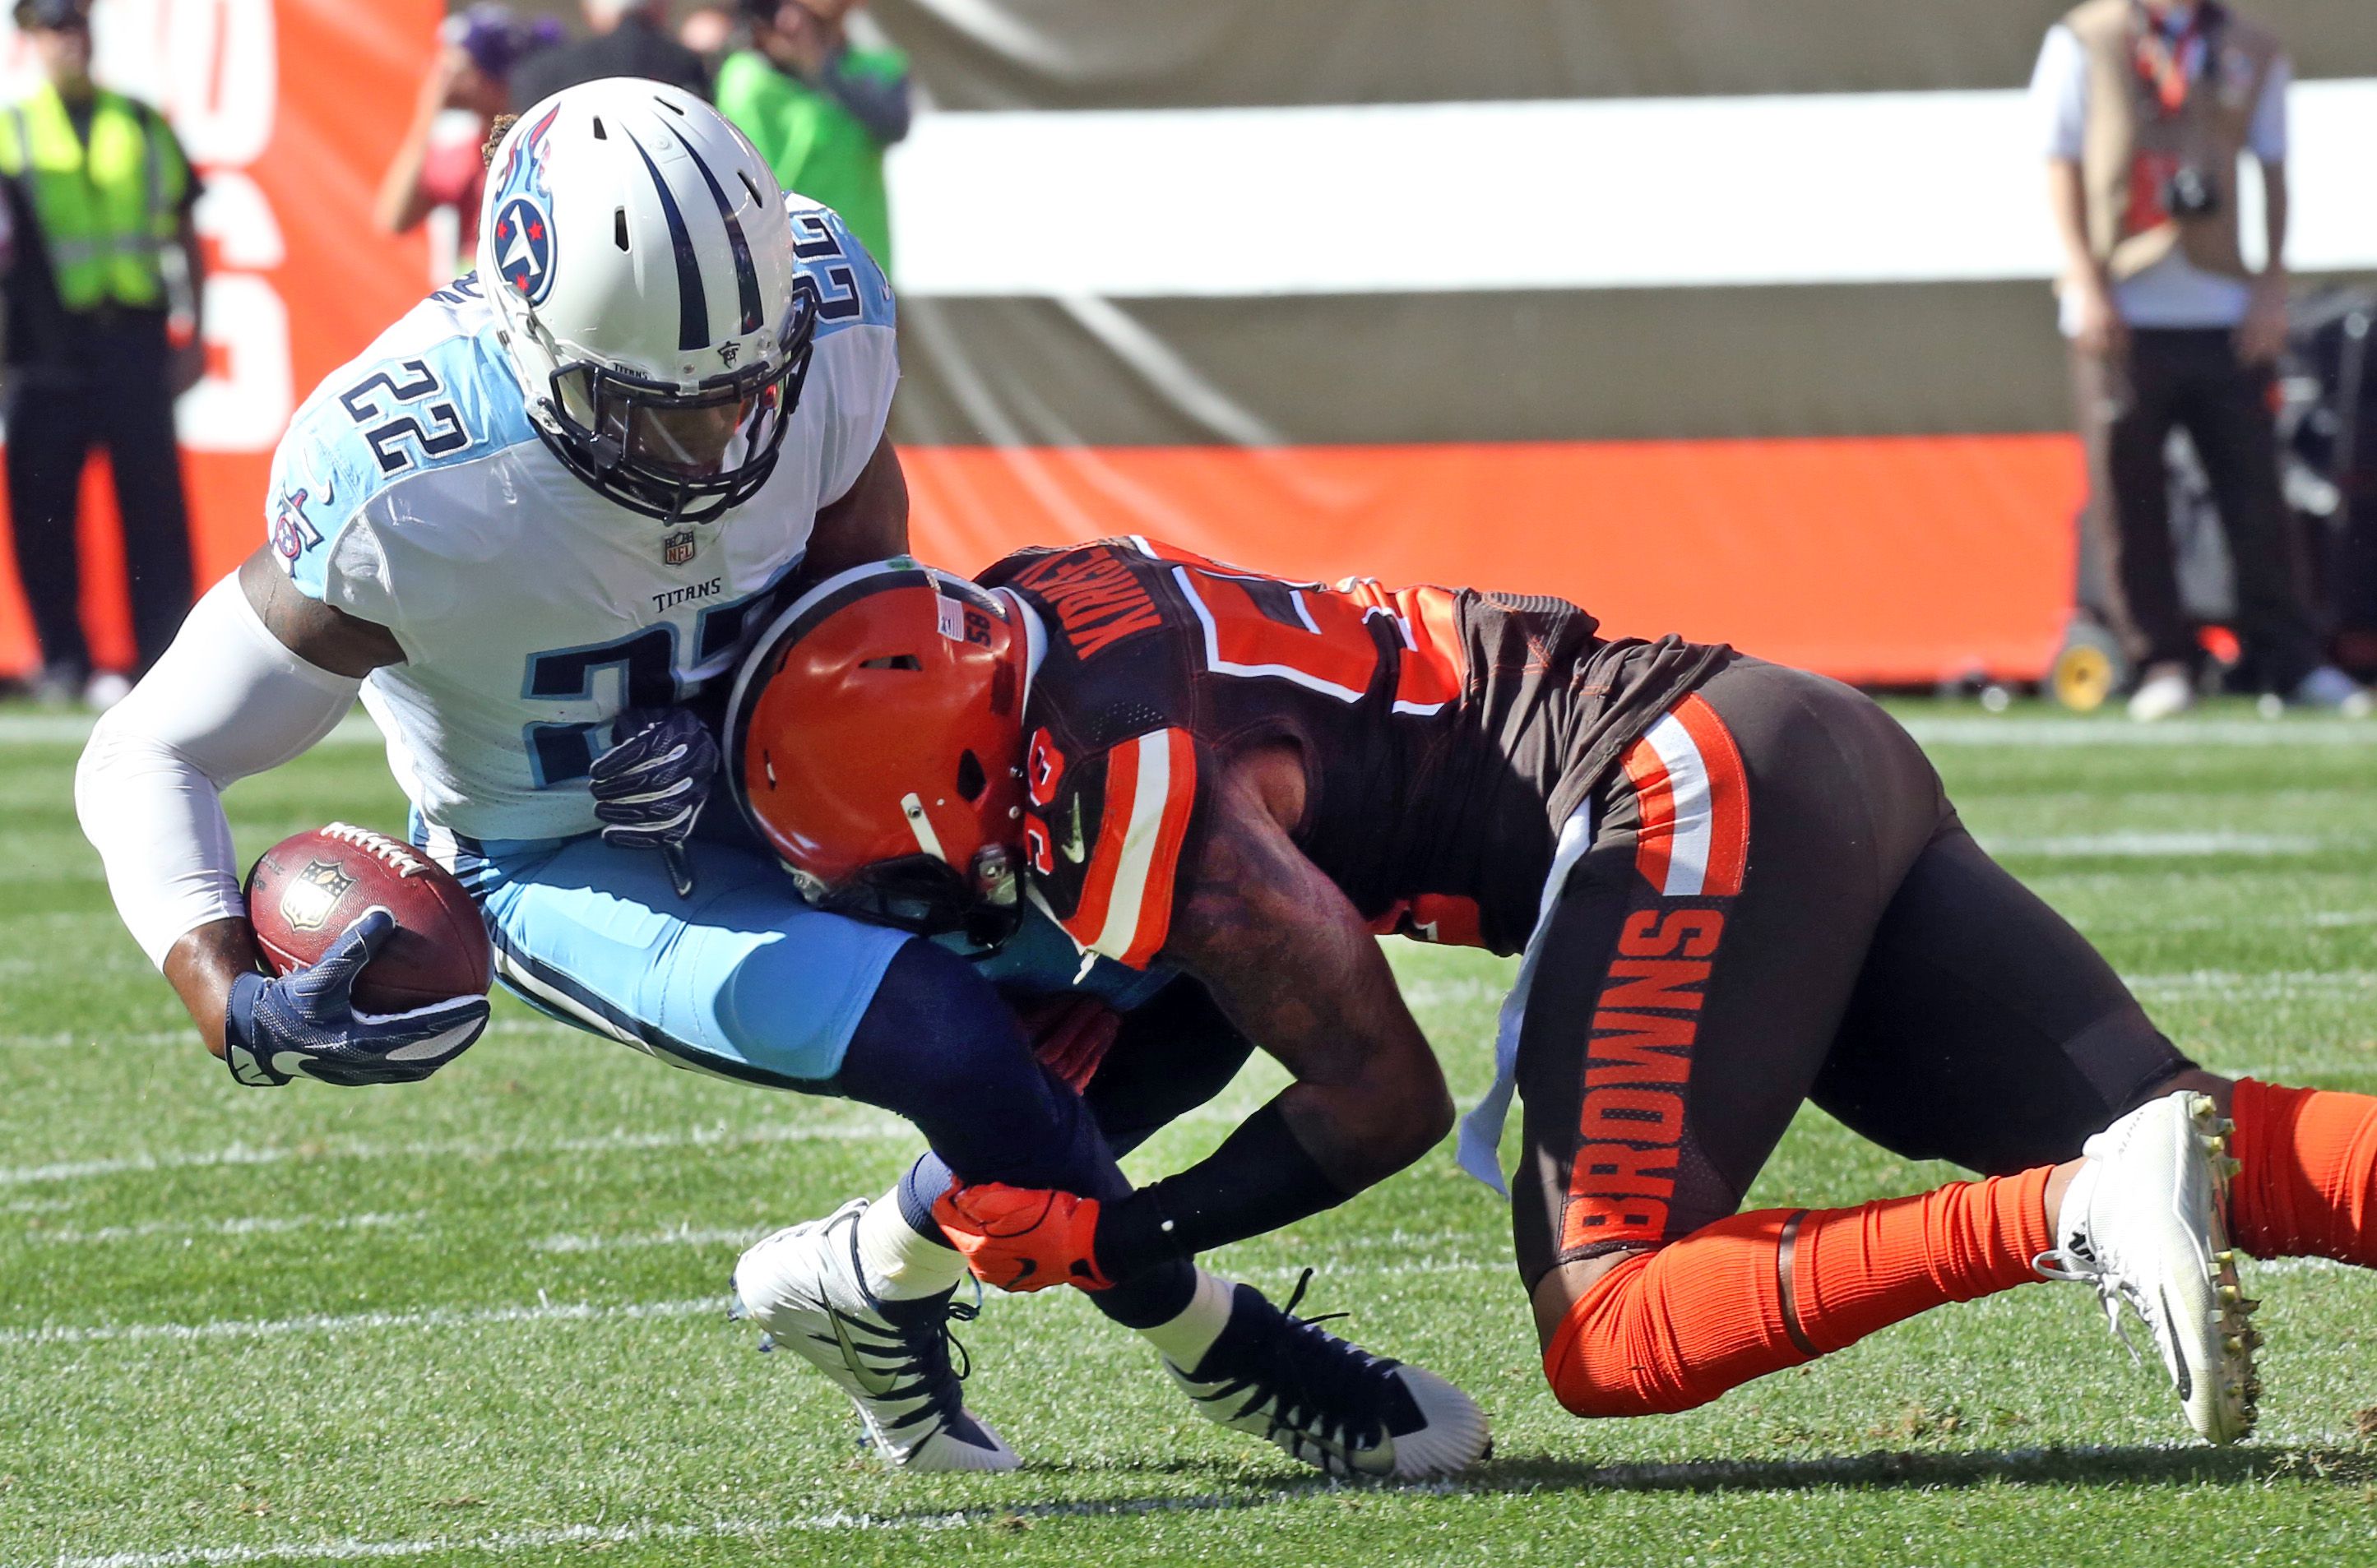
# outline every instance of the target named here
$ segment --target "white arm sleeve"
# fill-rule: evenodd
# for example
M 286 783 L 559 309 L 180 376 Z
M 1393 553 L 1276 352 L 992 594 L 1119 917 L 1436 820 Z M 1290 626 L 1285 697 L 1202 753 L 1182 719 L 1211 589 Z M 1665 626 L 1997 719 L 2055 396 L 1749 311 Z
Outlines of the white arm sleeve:
M 233 574 L 201 598 L 164 655 L 125 700 L 100 719 L 78 767 L 75 792 L 80 825 L 104 861 L 110 889 L 123 920 L 149 959 L 160 966 L 175 941 L 202 924 L 245 914 L 235 850 L 219 794 L 230 782 L 281 766 L 321 740 L 352 707 L 362 682 L 322 670 L 288 650 L 261 623 Z

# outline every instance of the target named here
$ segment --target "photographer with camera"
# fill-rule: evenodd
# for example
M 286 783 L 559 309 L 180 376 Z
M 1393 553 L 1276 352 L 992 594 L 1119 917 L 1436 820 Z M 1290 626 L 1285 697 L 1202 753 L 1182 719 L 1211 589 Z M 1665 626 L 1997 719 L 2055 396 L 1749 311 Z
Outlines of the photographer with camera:
M 2240 636 L 2264 686 L 2295 702 L 2365 715 L 2371 696 L 2324 660 L 2304 593 L 2280 485 L 2270 388 L 2272 364 L 2287 341 L 2287 90 L 2292 70 L 2275 37 L 2216 0 L 2085 0 L 2048 31 L 2030 89 L 2045 141 L 2051 209 L 2066 261 L 2060 290 L 2062 330 L 2072 342 L 2079 422 L 2092 481 L 2088 525 L 2110 568 L 2113 626 L 2143 673 L 2129 707 L 2137 719 L 2164 719 L 2193 704 L 2197 651 L 2180 598 L 2170 534 L 2164 446 L 2174 426 L 2187 429 L 2210 481 L 2233 561 Z M 2249 149 L 2262 169 L 2267 261 L 2257 274 L 2243 260 L 2237 198 L 2239 160 Z

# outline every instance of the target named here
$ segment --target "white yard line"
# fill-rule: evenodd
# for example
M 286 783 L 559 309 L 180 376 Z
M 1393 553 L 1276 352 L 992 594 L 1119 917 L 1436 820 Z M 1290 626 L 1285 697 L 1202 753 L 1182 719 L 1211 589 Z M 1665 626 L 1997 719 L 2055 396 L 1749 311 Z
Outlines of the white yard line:
M 2377 992 L 2377 969 L 2347 968 L 2334 970 L 2253 971 L 2205 970 L 2125 975 L 2124 981 L 2143 1001 L 2201 998 L 2218 1001 L 2270 1001 L 2363 996 Z
M 540 1302 L 496 1308 L 439 1308 L 410 1312 L 300 1315 L 279 1319 L 220 1320 L 197 1324 L 169 1322 L 78 1325 L 72 1324 L 0 1329 L 0 1348 L 153 1341 L 181 1342 L 268 1338 L 299 1335 L 334 1335 L 360 1331 L 432 1330 L 496 1324 L 664 1319 L 715 1313 L 723 1322 L 727 1301 L 721 1295 L 699 1299 L 617 1304 Z
M 764 1227 L 702 1229 L 681 1225 L 657 1231 L 619 1235 L 555 1234 L 524 1243 L 529 1251 L 558 1254 L 626 1251 L 678 1246 L 747 1246 L 770 1232 Z
M 64 1554 L 21 1568 L 234 1568 L 250 1563 L 373 1562 L 449 1552 L 472 1552 L 494 1555 L 570 1547 L 598 1548 L 654 1542 L 745 1538 L 842 1531 L 946 1530 L 1016 1518 L 1104 1517 L 1243 1510 L 1284 1503 L 1329 1490 L 1319 1482 L 1300 1489 L 1106 1501 L 1057 1502 L 907 1515 L 836 1510 L 764 1519 L 722 1520 L 699 1524 L 642 1522 L 606 1526 L 580 1526 L 386 1541 L 348 1538 L 310 1543 L 218 1547 L 75 1555 Z M 1441 1483 L 1397 1490 L 1455 1492 L 1461 1489 Z
M 280 1218 L 246 1217 L 208 1221 L 158 1220 L 85 1230 L 71 1229 L 27 1229 L 22 1239 L 35 1245 L 103 1244 L 162 1237 L 188 1242 L 200 1236 L 272 1235 L 309 1229 L 344 1230 L 397 1229 L 414 1225 L 428 1218 L 424 1210 L 407 1213 Z
M 620 1132 L 569 1139 L 466 1139 L 424 1140 L 398 1144 L 339 1143 L 306 1148 L 236 1145 L 216 1149 L 159 1154 L 144 1154 L 0 1169 L 0 1188 L 176 1170 L 269 1165 L 295 1159 L 486 1158 L 512 1156 L 815 1142 L 866 1142 L 917 1138 L 907 1123 L 884 1116 L 818 1125 L 777 1124 L 738 1129 L 717 1127 L 647 1133 Z
M 197 1044 L 195 1029 L 185 1027 L 180 1028 L 142 1031 L 121 1034 L 99 1035 L 63 1031 L 45 1034 L 0 1034 L 0 1050 L 47 1050 L 98 1046 L 126 1045 L 151 1048 L 175 1043 Z
M 2027 746 L 2049 747 L 2094 746 L 2132 747 L 2209 746 L 2236 747 L 2377 745 L 2377 722 L 2312 719 L 2271 721 L 2247 718 L 2180 719 L 2141 725 L 2124 719 L 2047 719 L 1914 716 L 1901 717 L 1902 725 L 1923 745 Z
M 97 719 L 89 713 L 0 713 L 0 745 L 78 743 L 88 739 Z M 383 738 L 376 728 L 359 708 L 344 719 L 317 745 L 327 746 L 379 745 Z

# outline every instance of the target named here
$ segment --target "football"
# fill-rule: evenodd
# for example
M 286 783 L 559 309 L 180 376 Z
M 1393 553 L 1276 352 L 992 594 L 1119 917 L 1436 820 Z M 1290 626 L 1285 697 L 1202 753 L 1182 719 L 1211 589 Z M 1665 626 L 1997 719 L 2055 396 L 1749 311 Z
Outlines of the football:
M 249 918 L 261 950 L 276 975 L 313 964 L 357 918 L 375 906 L 386 908 L 397 921 L 397 932 L 360 974 L 353 992 L 356 1005 L 364 1012 L 395 1013 L 460 996 L 486 993 L 492 982 L 492 949 L 478 909 L 457 879 L 411 845 L 366 829 L 338 823 L 286 838 L 265 852 L 251 870 L 245 886 Z

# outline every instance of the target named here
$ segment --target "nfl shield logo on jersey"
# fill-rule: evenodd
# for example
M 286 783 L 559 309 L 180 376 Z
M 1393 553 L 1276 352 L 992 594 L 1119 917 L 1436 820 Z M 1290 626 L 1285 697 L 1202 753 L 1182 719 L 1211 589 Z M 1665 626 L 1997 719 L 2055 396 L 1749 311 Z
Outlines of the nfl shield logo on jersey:
M 355 878 L 346 873 L 336 861 L 312 861 L 287 885 L 281 901 L 281 916 L 293 929 L 311 931 L 323 929 L 347 892 L 355 885 Z
M 696 552 L 696 535 L 690 529 L 667 536 L 663 542 L 663 557 L 665 565 L 679 566 L 691 562 Z

